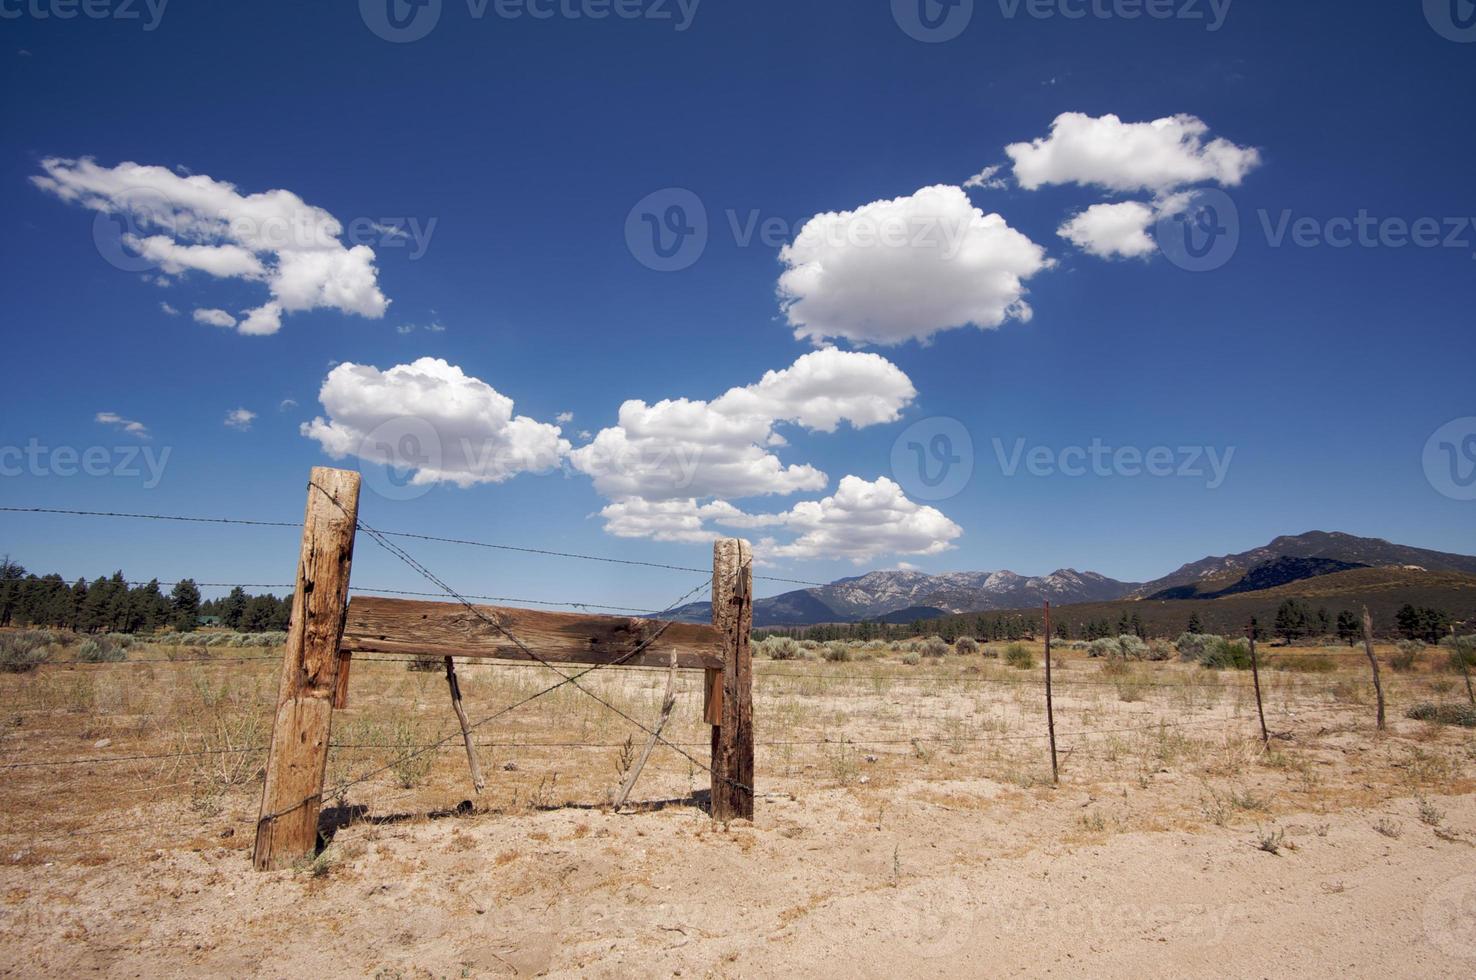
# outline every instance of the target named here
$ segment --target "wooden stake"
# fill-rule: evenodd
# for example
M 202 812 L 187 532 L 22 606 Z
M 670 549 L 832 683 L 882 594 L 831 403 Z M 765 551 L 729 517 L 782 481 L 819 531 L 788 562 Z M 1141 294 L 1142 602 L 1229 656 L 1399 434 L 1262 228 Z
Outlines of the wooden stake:
M 357 472 L 318 467 L 311 472 L 286 648 L 252 863 L 259 870 L 279 870 L 315 853 L 334 702 L 338 694 L 339 646 L 344 627 L 361 479 Z
M 1381 682 L 1379 665 L 1374 652 L 1372 618 L 1365 604 L 1362 608 L 1362 630 L 1366 654 L 1370 662 L 1377 699 L 1377 728 L 1381 731 L 1386 728 L 1385 703 Z
M 1059 767 L 1054 723 L 1052 679 L 1052 634 L 1050 620 L 1050 604 L 1047 600 L 1044 605 L 1045 655 L 1045 677 L 1048 730 L 1053 777 L 1053 784 L 1059 784 Z
M 711 814 L 714 821 L 727 821 L 735 818 L 752 819 L 754 814 L 753 778 L 754 768 L 754 741 L 752 707 L 752 669 L 750 644 L 752 625 L 752 552 L 748 542 L 738 539 L 720 539 L 714 543 L 712 594 L 713 625 L 718 628 L 724 638 L 724 652 L 721 723 L 712 730 L 712 753 Z
M 468 758 L 469 766 L 475 793 L 480 794 L 485 787 L 485 780 L 482 773 L 471 730 L 470 724 L 463 705 L 459 684 L 455 670 L 453 656 L 444 657 L 445 669 L 453 707 L 459 723 Z
M 613 809 L 618 812 L 624 805 L 672 713 L 676 702 L 674 690 L 674 683 L 677 667 L 676 654 L 673 650 L 667 677 L 664 698 L 658 719 L 641 753 L 635 762 L 615 796 Z
M 1463 675 L 1468 694 L 1468 698 L 1472 704 L 1476 706 L 1476 691 L 1474 691 L 1468 665 L 1464 654 L 1459 647 L 1456 628 L 1453 624 L 1450 629 L 1452 642 L 1452 654 L 1456 659 Z
M 1269 749 L 1269 735 L 1265 721 L 1261 690 L 1259 682 L 1258 657 L 1256 651 L 1256 640 L 1257 624 L 1256 619 L 1252 617 L 1248 630 L 1254 691 L 1256 697 L 1259 721 L 1263 740 L 1263 746 Z

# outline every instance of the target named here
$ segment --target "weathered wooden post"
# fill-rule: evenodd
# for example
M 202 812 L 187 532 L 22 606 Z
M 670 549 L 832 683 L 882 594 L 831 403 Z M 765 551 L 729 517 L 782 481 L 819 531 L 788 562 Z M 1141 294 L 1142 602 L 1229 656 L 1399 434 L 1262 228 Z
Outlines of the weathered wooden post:
M 359 473 L 316 466 L 310 478 L 288 636 L 257 831 L 253 862 L 258 870 L 278 870 L 314 853 L 328 752 L 332 711 L 339 694 L 339 647 L 344 628 L 360 488 Z
M 712 594 L 712 619 L 723 639 L 723 666 L 720 686 L 715 685 L 712 670 L 708 674 L 706 719 L 713 725 L 711 744 L 711 816 L 716 821 L 754 818 L 754 750 L 752 704 L 752 668 L 750 643 L 752 626 L 752 553 L 749 543 L 740 539 L 720 539 L 714 543 Z
M 1050 612 L 1050 604 L 1048 600 L 1044 604 L 1045 654 L 1045 686 L 1048 732 L 1053 778 L 1053 784 L 1059 784 L 1059 772 L 1053 706 L 1052 671 L 1052 638 Z
M 1376 692 L 1377 706 L 1377 729 L 1383 731 L 1386 727 L 1385 700 L 1381 682 L 1380 670 L 1374 649 L 1372 618 L 1365 604 L 1362 608 L 1361 625 L 1366 655 L 1370 663 Z
M 1260 726 L 1264 747 L 1269 749 L 1269 735 L 1265 720 L 1259 676 L 1258 659 L 1256 649 L 1256 640 L 1258 628 L 1256 618 L 1252 616 L 1247 631 L 1249 639 L 1249 649 L 1253 679 L 1254 691 L 1257 703 L 1257 707 Z

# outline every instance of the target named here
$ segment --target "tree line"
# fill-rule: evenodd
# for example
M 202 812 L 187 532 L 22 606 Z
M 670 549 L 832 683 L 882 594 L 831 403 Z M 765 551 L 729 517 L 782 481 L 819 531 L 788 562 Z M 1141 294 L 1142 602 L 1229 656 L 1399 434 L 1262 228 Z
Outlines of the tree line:
M 166 596 L 157 579 L 144 583 L 131 583 L 121 570 L 90 582 L 81 578 L 69 585 L 59 574 L 35 575 L 8 558 L 0 559 L 0 626 L 28 626 L 67 629 L 85 633 L 140 633 L 167 628 L 182 632 L 194 631 L 205 618 L 215 618 L 224 627 L 243 632 L 283 631 L 288 627 L 292 597 L 280 598 L 272 594 L 253 595 L 238 586 L 223 598 L 203 600 L 194 579 L 177 582 Z

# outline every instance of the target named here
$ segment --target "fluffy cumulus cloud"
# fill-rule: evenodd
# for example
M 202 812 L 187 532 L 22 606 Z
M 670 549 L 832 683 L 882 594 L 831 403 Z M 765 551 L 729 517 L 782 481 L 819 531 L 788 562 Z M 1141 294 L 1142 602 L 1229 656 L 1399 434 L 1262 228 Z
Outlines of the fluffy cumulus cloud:
M 774 451 L 786 442 L 776 427 L 785 422 L 815 431 L 832 432 L 844 421 L 858 428 L 895 420 L 917 392 L 903 371 L 879 355 L 827 349 L 807 353 L 786 369 L 769 372 L 757 383 L 732 389 L 711 402 L 683 398 L 652 403 L 631 399 L 620 407 L 617 425 L 600 431 L 589 444 L 570 453 L 573 467 L 593 478 L 597 491 L 617 501 L 633 498 L 645 501 L 747 497 L 824 489 L 827 475 L 808 464 L 784 464 Z
M 336 459 L 353 456 L 375 463 L 414 469 L 412 481 L 421 485 L 448 481 L 464 488 L 478 483 L 499 483 L 521 473 L 555 469 L 570 447 L 559 427 L 514 414 L 514 401 L 483 381 L 440 359 L 427 357 L 382 371 L 372 366 L 344 362 L 331 369 L 318 395 L 327 415 L 303 424 L 300 430 Z
M 931 555 L 953 548 L 952 541 L 962 534 L 962 529 L 937 509 L 911 501 L 896 483 L 882 476 L 870 482 L 852 475 L 842 478 L 835 493 L 817 501 L 803 501 L 784 513 L 769 515 L 713 515 L 717 523 L 737 527 L 783 526 L 798 535 L 787 544 L 764 538 L 759 544 L 760 553 L 770 557 L 803 559 L 846 558 L 860 565 L 885 554 Z
M 371 318 L 383 317 L 389 302 L 379 288 L 373 250 L 364 244 L 348 247 L 340 240 L 343 225 L 327 211 L 307 204 L 294 193 L 281 189 L 244 195 L 232 184 L 203 175 L 183 175 L 163 167 L 125 162 L 109 169 L 92 160 L 51 158 L 42 161 L 42 173 L 31 178 L 34 185 L 66 201 L 97 211 L 120 216 L 130 230 L 123 235 L 123 243 L 158 267 L 162 280 L 195 272 L 218 278 L 246 280 L 263 283 L 270 297 L 257 307 L 240 311 L 238 330 L 244 334 L 266 335 L 280 330 L 282 314 L 324 308 Z
M 1260 154 L 1255 148 L 1239 146 L 1221 137 L 1206 141 L 1210 127 L 1196 116 L 1182 114 L 1149 122 L 1127 123 L 1114 114 L 1094 117 L 1069 111 L 1055 118 L 1048 136 L 1006 146 L 1015 178 L 1022 187 L 1033 190 L 1051 184 L 1074 184 L 1099 187 L 1118 192 L 1148 191 L 1162 193 L 1180 187 L 1208 182 L 1237 187 L 1247 173 L 1260 164 Z
M 227 329 L 235 327 L 237 323 L 236 318 L 224 310 L 211 308 L 197 308 L 193 313 L 193 319 L 198 323 Z
M 651 405 L 632 400 L 621 407 L 618 425 L 601 431 L 591 443 L 570 453 L 572 467 L 593 477 L 597 489 L 611 500 L 599 513 L 607 532 L 615 536 L 692 543 L 708 542 L 727 529 L 788 531 L 789 541 L 766 536 L 758 547 L 761 555 L 803 559 L 848 558 L 860 563 L 885 553 L 931 554 L 946 548 L 962 531 L 934 508 L 914 504 L 893 482 L 845 476 L 832 496 L 801 502 L 781 513 L 747 513 L 732 499 L 820 490 L 828 486 L 828 476 L 808 464 L 784 464 L 777 454 L 788 442 L 777 429 L 785 424 L 816 432 L 833 432 L 844 423 L 858 428 L 895 421 L 917 395 L 907 375 L 880 355 L 827 348 L 804 355 L 788 368 L 769 372 L 753 384 L 732 389 L 712 401 L 670 400 Z
M 1155 252 L 1158 246 L 1147 231 L 1157 218 L 1155 207 L 1139 202 L 1128 202 L 1096 204 L 1075 215 L 1060 227 L 1058 234 L 1084 251 L 1102 258 L 1130 258 L 1146 256 Z
M 1051 265 L 1043 249 L 996 214 L 985 215 L 959 186 L 940 185 L 921 189 L 911 196 L 873 202 L 853 211 L 824 213 L 811 218 L 779 255 L 786 268 L 779 281 L 779 296 L 796 337 L 819 344 L 839 338 L 854 344 L 896 345 L 914 339 L 924 341 L 941 330 L 969 325 L 991 329 L 1012 318 L 1027 320 L 1032 312 L 1025 300 L 1025 281 Z

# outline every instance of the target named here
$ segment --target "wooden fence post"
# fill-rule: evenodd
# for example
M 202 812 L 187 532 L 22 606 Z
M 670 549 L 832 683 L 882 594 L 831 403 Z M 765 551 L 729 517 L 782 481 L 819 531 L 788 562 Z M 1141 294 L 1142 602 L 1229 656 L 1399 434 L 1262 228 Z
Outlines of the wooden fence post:
M 1247 631 L 1249 638 L 1249 648 L 1253 678 L 1254 691 L 1257 703 L 1258 714 L 1263 741 L 1263 746 L 1269 749 L 1269 735 L 1265 720 L 1259 676 L 1258 659 L 1256 649 L 1256 636 L 1258 628 L 1256 618 L 1252 617 Z
M 711 816 L 716 822 L 737 818 L 752 819 L 754 815 L 754 748 L 752 706 L 752 671 L 750 643 L 752 626 L 752 552 L 748 542 L 738 539 L 720 539 L 714 543 L 712 594 L 713 625 L 724 635 L 724 656 L 720 705 L 711 705 L 720 721 L 712 730 Z
M 1362 608 L 1362 631 L 1366 654 L 1370 662 L 1376 691 L 1377 705 L 1377 728 L 1381 731 L 1386 728 L 1385 703 L 1381 682 L 1379 665 L 1374 652 L 1372 618 L 1365 604 Z
M 253 861 L 258 870 L 278 870 L 314 853 L 328 751 L 332 711 L 338 694 L 339 646 L 344 627 L 361 479 L 359 473 L 315 466 L 310 479 L 284 663 L 268 759 Z
M 1048 600 L 1044 604 L 1045 654 L 1045 681 L 1048 730 L 1053 778 L 1053 784 L 1059 784 L 1059 771 L 1053 709 L 1052 668 L 1052 638 L 1050 614 L 1050 604 Z

